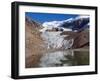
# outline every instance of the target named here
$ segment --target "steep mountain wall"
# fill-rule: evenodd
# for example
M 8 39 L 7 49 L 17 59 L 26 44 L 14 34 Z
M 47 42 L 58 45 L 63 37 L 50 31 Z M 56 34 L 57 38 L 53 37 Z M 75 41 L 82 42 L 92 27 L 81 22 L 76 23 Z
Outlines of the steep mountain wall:
M 35 67 L 39 65 L 37 65 L 38 63 L 36 62 L 39 62 L 39 58 L 41 57 L 41 53 L 42 54 L 44 49 L 43 44 L 44 44 L 43 40 L 40 35 L 42 34 L 39 32 L 39 30 L 41 26 L 41 25 L 34 21 L 26 17 L 25 24 L 25 52 L 26 56 L 25 60 L 26 58 L 25 62 L 26 60 L 25 64 L 26 62 L 26 67 L 33 67 L 34 66 Z

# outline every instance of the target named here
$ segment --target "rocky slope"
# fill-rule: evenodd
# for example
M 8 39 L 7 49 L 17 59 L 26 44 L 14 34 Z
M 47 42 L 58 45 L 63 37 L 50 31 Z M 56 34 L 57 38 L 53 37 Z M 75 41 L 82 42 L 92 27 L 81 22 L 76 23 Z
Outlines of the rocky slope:
M 39 58 L 40 58 L 42 53 L 43 53 L 44 48 L 43 45 L 44 47 L 43 43 L 44 44 L 43 40 L 40 35 L 42 34 L 39 32 L 39 29 L 41 29 L 41 25 L 38 23 L 34 21 L 27 17 L 26 16 L 25 23 L 25 49 L 26 59 L 25 57 L 26 64 L 26 68 L 31 67 L 35 66 L 34 67 L 39 66 L 37 65 L 38 63 L 36 62 L 39 62 Z

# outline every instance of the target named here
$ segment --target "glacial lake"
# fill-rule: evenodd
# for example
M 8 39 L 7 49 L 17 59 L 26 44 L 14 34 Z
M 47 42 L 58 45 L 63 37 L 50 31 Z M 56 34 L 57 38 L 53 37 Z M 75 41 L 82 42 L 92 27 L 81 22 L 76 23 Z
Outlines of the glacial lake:
M 66 50 L 68 51 L 64 50 L 62 51 L 60 51 L 48 52 L 42 55 L 41 59 L 40 57 L 39 67 L 52 67 L 67 66 L 78 66 L 85 65 L 89 65 L 89 51 L 83 51 L 77 50 L 79 51 L 75 50 L 77 51 L 73 50 Z

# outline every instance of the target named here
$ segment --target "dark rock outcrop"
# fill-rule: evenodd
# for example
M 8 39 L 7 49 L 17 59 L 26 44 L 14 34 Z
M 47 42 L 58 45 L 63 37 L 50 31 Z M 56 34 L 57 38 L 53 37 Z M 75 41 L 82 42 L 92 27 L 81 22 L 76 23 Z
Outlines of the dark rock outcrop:
M 62 27 L 67 28 L 71 28 L 69 29 L 80 31 L 80 29 L 83 30 L 84 30 L 84 29 L 89 22 L 89 18 L 80 18 L 78 19 L 74 19 L 69 22 L 69 21 L 66 22 L 60 25 Z M 87 27 L 88 27 L 88 26 L 87 25 Z

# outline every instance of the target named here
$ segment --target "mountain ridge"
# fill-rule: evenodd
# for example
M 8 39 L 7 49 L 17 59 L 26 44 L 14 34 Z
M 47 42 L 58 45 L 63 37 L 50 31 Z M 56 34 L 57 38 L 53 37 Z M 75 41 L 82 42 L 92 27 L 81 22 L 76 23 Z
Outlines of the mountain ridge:
M 89 16 L 79 16 L 75 18 L 72 18 L 60 21 L 57 21 L 45 22 L 41 25 L 44 27 L 47 27 L 48 29 L 52 28 L 50 29 L 55 28 L 63 28 L 63 30 L 68 29 L 65 31 L 69 31 L 67 30 L 72 31 L 80 31 L 81 27 L 83 30 L 86 24 L 87 25 L 88 24 L 89 26 Z

